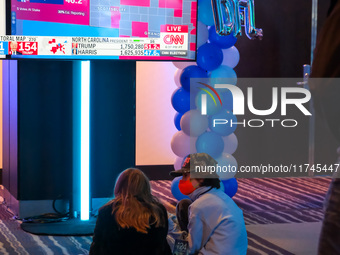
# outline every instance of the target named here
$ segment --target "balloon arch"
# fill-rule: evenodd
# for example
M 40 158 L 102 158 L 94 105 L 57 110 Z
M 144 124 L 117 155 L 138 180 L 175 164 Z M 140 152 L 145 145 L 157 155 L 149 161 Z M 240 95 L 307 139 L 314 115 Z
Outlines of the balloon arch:
M 200 2 L 199 11 L 201 7 L 206 11 L 198 12 L 197 39 L 197 59 L 196 64 L 192 62 L 172 62 L 178 68 L 175 72 L 174 78 L 175 82 L 178 87 L 174 92 L 171 99 L 172 105 L 177 112 L 174 118 L 174 123 L 178 131 L 174 135 L 171 141 L 171 146 L 172 150 L 177 157 L 174 163 L 174 169 L 179 170 L 182 164 L 183 158 L 191 153 L 200 152 L 204 152 L 209 154 L 217 160 L 219 166 L 227 166 L 234 171 L 227 171 L 220 174 L 221 186 L 225 193 L 231 197 L 234 196 L 238 189 L 237 181 L 234 177 L 237 167 L 237 160 L 231 155 L 236 151 L 238 144 L 238 140 L 234 133 L 237 125 L 213 125 L 213 119 L 232 119 L 234 123 L 238 121 L 232 112 L 233 105 L 231 92 L 228 90 L 215 91 L 210 84 L 204 85 L 208 87 L 190 91 L 190 79 L 195 78 L 203 79 L 201 81 L 215 81 L 222 78 L 227 79 L 229 84 L 236 85 L 237 80 L 237 76 L 233 68 L 238 64 L 240 56 L 238 50 L 234 45 L 237 41 L 236 37 L 232 34 L 225 36 L 221 36 L 217 34 L 214 24 L 213 14 L 210 1 L 204 0 Z M 178 184 L 181 177 L 178 177 L 173 180 L 171 187 L 171 192 L 176 199 L 180 200 L 187 197 L 180 192 Z M 213 94 L 212 88 L 216 93 L 215 95 L 220 101 L 219 105 L 213 96 L 206 96 L 206 114 L 201 114 L 202 102 L 202 94 L 206 94 L 208 89 Z

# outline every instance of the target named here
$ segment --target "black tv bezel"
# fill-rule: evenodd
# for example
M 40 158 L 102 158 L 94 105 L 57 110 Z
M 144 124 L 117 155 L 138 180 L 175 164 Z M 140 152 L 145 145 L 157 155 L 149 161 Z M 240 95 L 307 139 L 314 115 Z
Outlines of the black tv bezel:
M 45 60 L 66 61 L 77 61 L 75 60 L 83 61 L 87 60 L 89 61 L 96 60 L 123 61 L 145 61 L 150 62 L 148 61 L 165 62 L 196 62 L 197 58 L 197 37 L 198 27 L 197 29 L 198 21 L 198 1 L 200 0 L 196 0 L 196 8 L 197 12 L 196 17 L 196 39 L 195 43 L 196 47 L 195 54 L 195 58 L 193 59 L 184 59 L 186 60 L 179 59 L 167 60 L 159 59 L 161 60 L 153 59 L 104 59 L 99 57 L 97 58 L 86 58 L 86 56 L 83 57 L 85 58 L 60 58 L 46 57 L 42 58 L 36 57 L 38 58 L 32 58 L 24 56 L 19 58 L 14 58 L 10 55 L 6 55 L 3 59 L 12 60 Z M 11 14 L 12 1 L 18 1 L 16 0 L 6 0 L 5 2 L 6 16 L 6 35 L 12 35 L 12 31 Z
M 11 35 L 11 0 L 5 0 L 5 27 L 6 27 L 5 31 L 6 35 Z M 10 59 L 12 58 L 8 55 L 5 55 L 5 58 L 1 58 L 3 59 L 1 60 Z

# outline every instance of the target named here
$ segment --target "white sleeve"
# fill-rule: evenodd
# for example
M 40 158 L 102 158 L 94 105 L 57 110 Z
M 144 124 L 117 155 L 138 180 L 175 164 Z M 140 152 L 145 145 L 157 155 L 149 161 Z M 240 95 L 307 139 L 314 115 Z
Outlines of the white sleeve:
M 191 252 L 188 253 L 193 254 L 197 252 L 201 249 L 202 244 L 203 232 L 203 222 L 199 215 L 195 214 L 197 213 L 190 212 L 189 215 L 188 234 L 188 239 L 190 251 Z

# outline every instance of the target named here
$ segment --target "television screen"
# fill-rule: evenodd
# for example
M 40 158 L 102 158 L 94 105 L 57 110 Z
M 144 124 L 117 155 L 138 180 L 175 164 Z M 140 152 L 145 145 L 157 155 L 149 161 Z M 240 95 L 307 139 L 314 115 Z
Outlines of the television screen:
M 149 60 L 195 60 L 196 46 L 196 30 L 197 0 L 11 0 L 11 36 L 1 38 L 8 46 L 8 55 L 17 58 L 28 57 L 35 58 L 55 58 L 88 59 L 95 58 Z
M 5 5 L 5 1 L 0 1 L 0 35 L 4 35 L 6 32 L 6 16 Z M 5 58 L 5 54 L 4 43 L 3 44 L 0 40 L 0 58 Z

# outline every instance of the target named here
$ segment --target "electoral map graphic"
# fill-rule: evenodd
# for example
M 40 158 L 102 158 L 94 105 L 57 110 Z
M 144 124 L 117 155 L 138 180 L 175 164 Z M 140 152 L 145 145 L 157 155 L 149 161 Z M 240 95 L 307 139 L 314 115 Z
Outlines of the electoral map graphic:
M 155 38 L 154 43 L 152 40 L 147 43 L 160 45 L 158 51 L 149 52 L 154 56 L 169 56 L 182 57 L 188 59 L 195 59 L 196 43 L 196 34 L 197 0 L 12 0 L 12 35 L 61 36 L 73 36 L 110 37 L 150 39 Z M 121 54 L 128 58 L 126 51 Z
M 196 27 L 197 5 L 197 1 L 187 0 L 113 0 L 109 1 L 97 0 L 90 0 L 90 25 L 98 27 L 109 27 L 119 29 L 119 37 L 152 37 L 159 38 L 161 34 L 161 26 L 166 24 L 188 26 L 189 39 L 190 45 L 189 46 L 193 52 L 189 53 L 188 58 L 194 58 L 195 56 Z M 172 33 L 177 31 L 168 31 Z
M 16 0 L 12 1 L 12 18 L 14 12 L 17 20 L 27 20 L 40 21 L 51 22 L 66 23 L 84 25 L 89 25 L 89 0 L 22 0 L 18 1 Z

